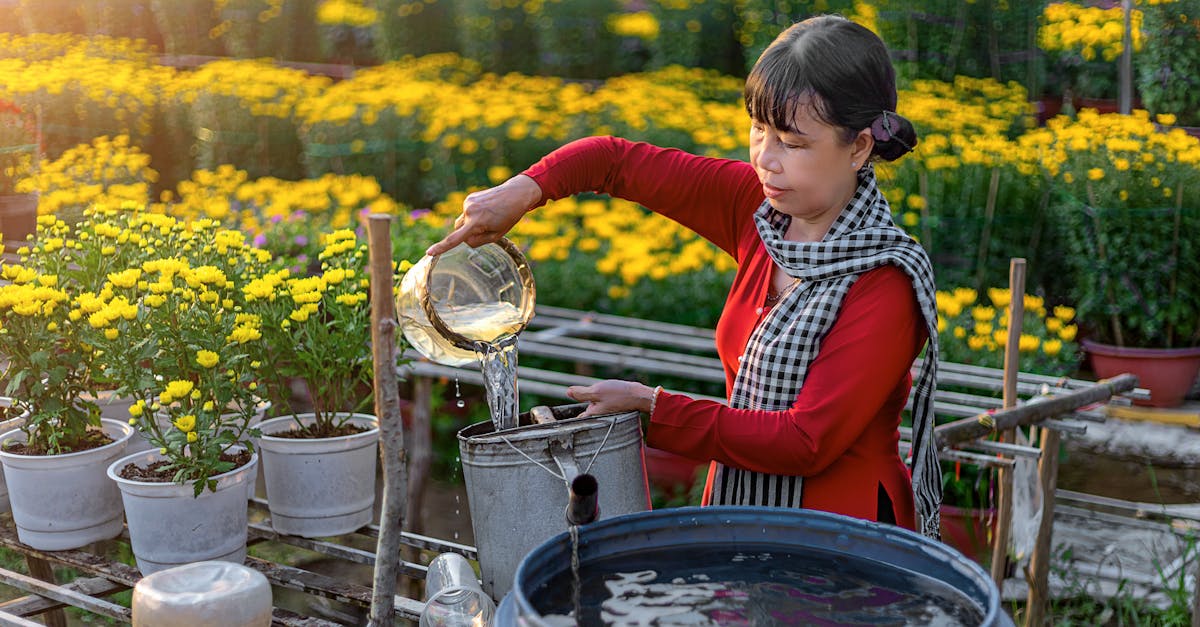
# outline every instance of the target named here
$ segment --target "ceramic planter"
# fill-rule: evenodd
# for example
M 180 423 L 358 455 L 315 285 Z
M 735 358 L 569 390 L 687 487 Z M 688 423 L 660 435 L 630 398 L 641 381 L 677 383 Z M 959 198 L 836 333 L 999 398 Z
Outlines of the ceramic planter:
M 137 481 L 122 478 L 119 473 L 128 463 L 144 467 L 164 457 L 157 451 L 142 451 L 119 459 L 108 466 L 107 475 L 119 487 L 125 510 L 132 550 L 139 569 L 145 575 L 188 563 L 212 560 L 242 563 L 246 555 L 247 523 L 246 483 L 255 479 L 258 460 L 256 453 L 246 465 L 214 477 L 217 483 L 215 492 L 206 488 L 197 498 L 190 483 L 182 484 Z
M 333 536 L 351 532 L 372 521 L 375 496 L 375 477 L 379 432 L 377 418 L 363 414 L 352 414 L 347 423 L 369 429 L 359 434 L 323 439 L 297 439 L 272 436 L 295 427 L 297 419 L 305 427 L 315 421 L 314 414 L 301 414 L 295 418 L 288 416 L 265 421 L 260 426 L 263 435 L 259 444 L 263 460 L 267 497 L 273 528 L 280 533 L 309 537 Z
M 14 429 L 18 429 L 24 425 L 24 421 L 29 416 L 27 408 L 19 415 L 0 422 L 0 433 L 4 433 Z M 8 495 L 8 490 L 2 469 L 0 469 L 0 513 L 5 513 L 11 511 Z M 13 399 L 6 397 L 0 397 L 0 407 L 7 408 L 13 407 L 17 404 Z
M 1138 386 L 1150 390 L 1150 400 L 1135 400 L 1134 404 L 1163 408 L 1179 407 L 1196 380 L 1200 367 L 1200 347 L 1165 349 L 1120 347 L 1084 340 L 1081 344 L 1090 356 L 1093 369 L 1098 377 L 1109 378 L 1124 373 L 1132 373 L 1138 377 Z
M 0 230 L 3 234 L 6 245 L 12 241 L 11 249 L 15 248 L 25 244 L 29 236 L 36 234 L 36 226 L 38 199 L 37 194 L 0 194 Z
M 248 423 L 250 427 L 258 426 L 262 421 L 266 413 L 272 406 L 271 401 L 261 401 L 256 405 L 254 414 Z M 128 451 L 130 453 L 146 450 L 153 448 L 142 432 L 138 430 L 130 444 Z M 170 422 L 165 414 L 156 415 L 160 429 L 167 429 L 171 427 Z M 126 405 L 124 421 L 129 419 L 128 411 L 128 405 Z
M 97 541 L 116 537 L 122 531 L 122 514 L 119 493 L 116 486 L 104 475 L 104 468 L 123 455 L 134 430 L 129 425 L 104 418 L 101 429 L 114 441 L 104 446 L 68 454 L 43 456 L 21 455 L 0 451 L 0 461 L 3 465 L 8 486 L 10 502 L 19 540 L 35 549 L 52 551 L 78 548 Z M 26 441 L 25 434 L 17 429 L 0 435 L 0 440 Z

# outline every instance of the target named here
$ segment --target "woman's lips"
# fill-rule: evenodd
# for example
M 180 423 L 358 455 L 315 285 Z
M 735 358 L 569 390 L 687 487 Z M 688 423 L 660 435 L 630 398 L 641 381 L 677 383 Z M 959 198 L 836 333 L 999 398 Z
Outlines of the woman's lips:
M 772 199 L 777 198 L 784 194 L 787 190 L 775 187 L 764 182 L 762 186 L 764 195 L 768 198 Z

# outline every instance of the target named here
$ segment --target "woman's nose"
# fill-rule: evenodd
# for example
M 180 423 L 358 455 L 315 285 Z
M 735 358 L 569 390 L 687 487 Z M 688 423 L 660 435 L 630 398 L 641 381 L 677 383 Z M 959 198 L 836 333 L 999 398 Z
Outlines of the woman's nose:
M 778 150 L 770 146 L 770 142 L 765 142 L 759 153 L 757 160 L 757 165 L 762 169 L 776 173 L 781 171 L 781 163 Z

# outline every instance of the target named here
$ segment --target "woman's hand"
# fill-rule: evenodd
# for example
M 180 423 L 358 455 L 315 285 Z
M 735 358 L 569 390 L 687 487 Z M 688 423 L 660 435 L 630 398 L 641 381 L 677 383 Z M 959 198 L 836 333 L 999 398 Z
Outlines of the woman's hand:
M 464 200 L 462 213 L 454 222 L 454 230 L 443 239 L 428 248 L 426 254 L 432 256 L 445 252 L 464 242 L 473 248 L 499 240 L 517 223 L 526 212 L 538 204 L 542 198 L 542 189 L 532 178 L 520 173 L 498 186 L 472 193 Z
M 570 386 L 567 390 L 567 397 L 577 401 L 585 401 L 590 404 L 579 417 L 601 415 L 631 411 L 649 412 L 655 389 L 639 383 L 619 380 L 604 380 L 590 386 Z

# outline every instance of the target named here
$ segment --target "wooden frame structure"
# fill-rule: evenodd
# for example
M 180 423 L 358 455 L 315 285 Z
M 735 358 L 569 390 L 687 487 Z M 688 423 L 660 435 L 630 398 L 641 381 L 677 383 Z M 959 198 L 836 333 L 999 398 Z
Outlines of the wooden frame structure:
M 989 439 L 992 433 L 1020 425 L 1037 425 L 1044 431 L 1043 446 L 1055 446 L 1060 434 L 1082 433 L 1088 422 L 1106 419 L 1100 403 L 1145 394 L 1128 375 L 1100 382 L 1026 374 L 948 362 L 940 363 L 935 409 L 940 416 L 958 419 L 936 429 L 942 458 L 1001 468 L 1011 467 L 1016 456 L 1041 457 L 1041 484 L 1048 495 L 1054 492 L 1057 456 L 1041 456 L 1042 449 Z M 627 373 L 671 376 L 674 380 L 706 385 L 723 384 L 725 375 L 715 355 L 713 330 L 542 306 L 520 341 L 520 355 L 565 366 L 546 368 L 519 367 L 520 391 L 565 400 L 565 388 Z M 483 382 L 477 367 L 452 368 L 416 359 L 398 373 L 411 382 L 414 407 L 412 426 L 383 443 L 385 462 L 392 461 L 392 470 L 385 470 L 385 503 L 391 498 L 390 519 L 333 540 L 313 540 L 276 534 L 267 523 L 253 522 L 249 529 L 249 543 L 277 542 L 312 551 L 333 559 L 375 567 L 376 581 L 393 582 L 399 574 L 422 580 L 425 566 L 399 557 L 407 551 L 455 552 L 475 560 L 475 548 L 403 530 L 402 521 L 417 521 L 432 460 L 431 446 L 432 382 L 443 377 L 477 385 Z M 72 606 L 121 621 L 130 621 L 131 611 L 106 599 L 114 593 L 131 588 L 141 576 L 137 570 L 100 552 L 76 551 L 42 552 L 20 544 L 10 524 L 0 524 L 0 545 L 25 555 L 32 577 L 0 568 L 0 582 L 26 591 L 29 595 L 0 605 L 0 625 L 35 625 L 27 617 L 44 614 L 49 625 L 62 625 L 61 607 Z M 416 621 L 423 606 L 419 600 L 341 581 L 315 572 L 251 557 L 246 564 L 262 573 L 275 586 L 345 603 L 370 614 L 370 624 L 380 625 L 398 620 Z M 1039 549 L 1029 576 L 1031 604 L 1045 603 L 1045 568 L 1055 499 L 1048 498 L 1039 537 Z M 273 625 L 313 626 L 341 624 L 337 617 L 315 617 L 276 607 Z M 376 386 L 389 388 L 376 412 L 398 427 L 399 417 L 388 407 L 396 389 L 394 380 L 385 375 Z M 50 564 L 69 566 L 85 575 L 66 586 L 55 584 Z M 384 553 L 396 556 L 376 567 L 376 553 L 361 547 L 373 539 Z M 386 337 L 394 324 L 388 315 L 376 319 L 372 331 Z M 258 498 L 249 502 L 252 510 L 266 513 L 266 502 Z M 385 352 L 376 355 L 377 364 L 389 362 Z M 902 440 L 912 435 L 902 428 Z M 127 535 L 113 542 L 128 542 Z M 694 390 L 679 389 L 700 397 Z

